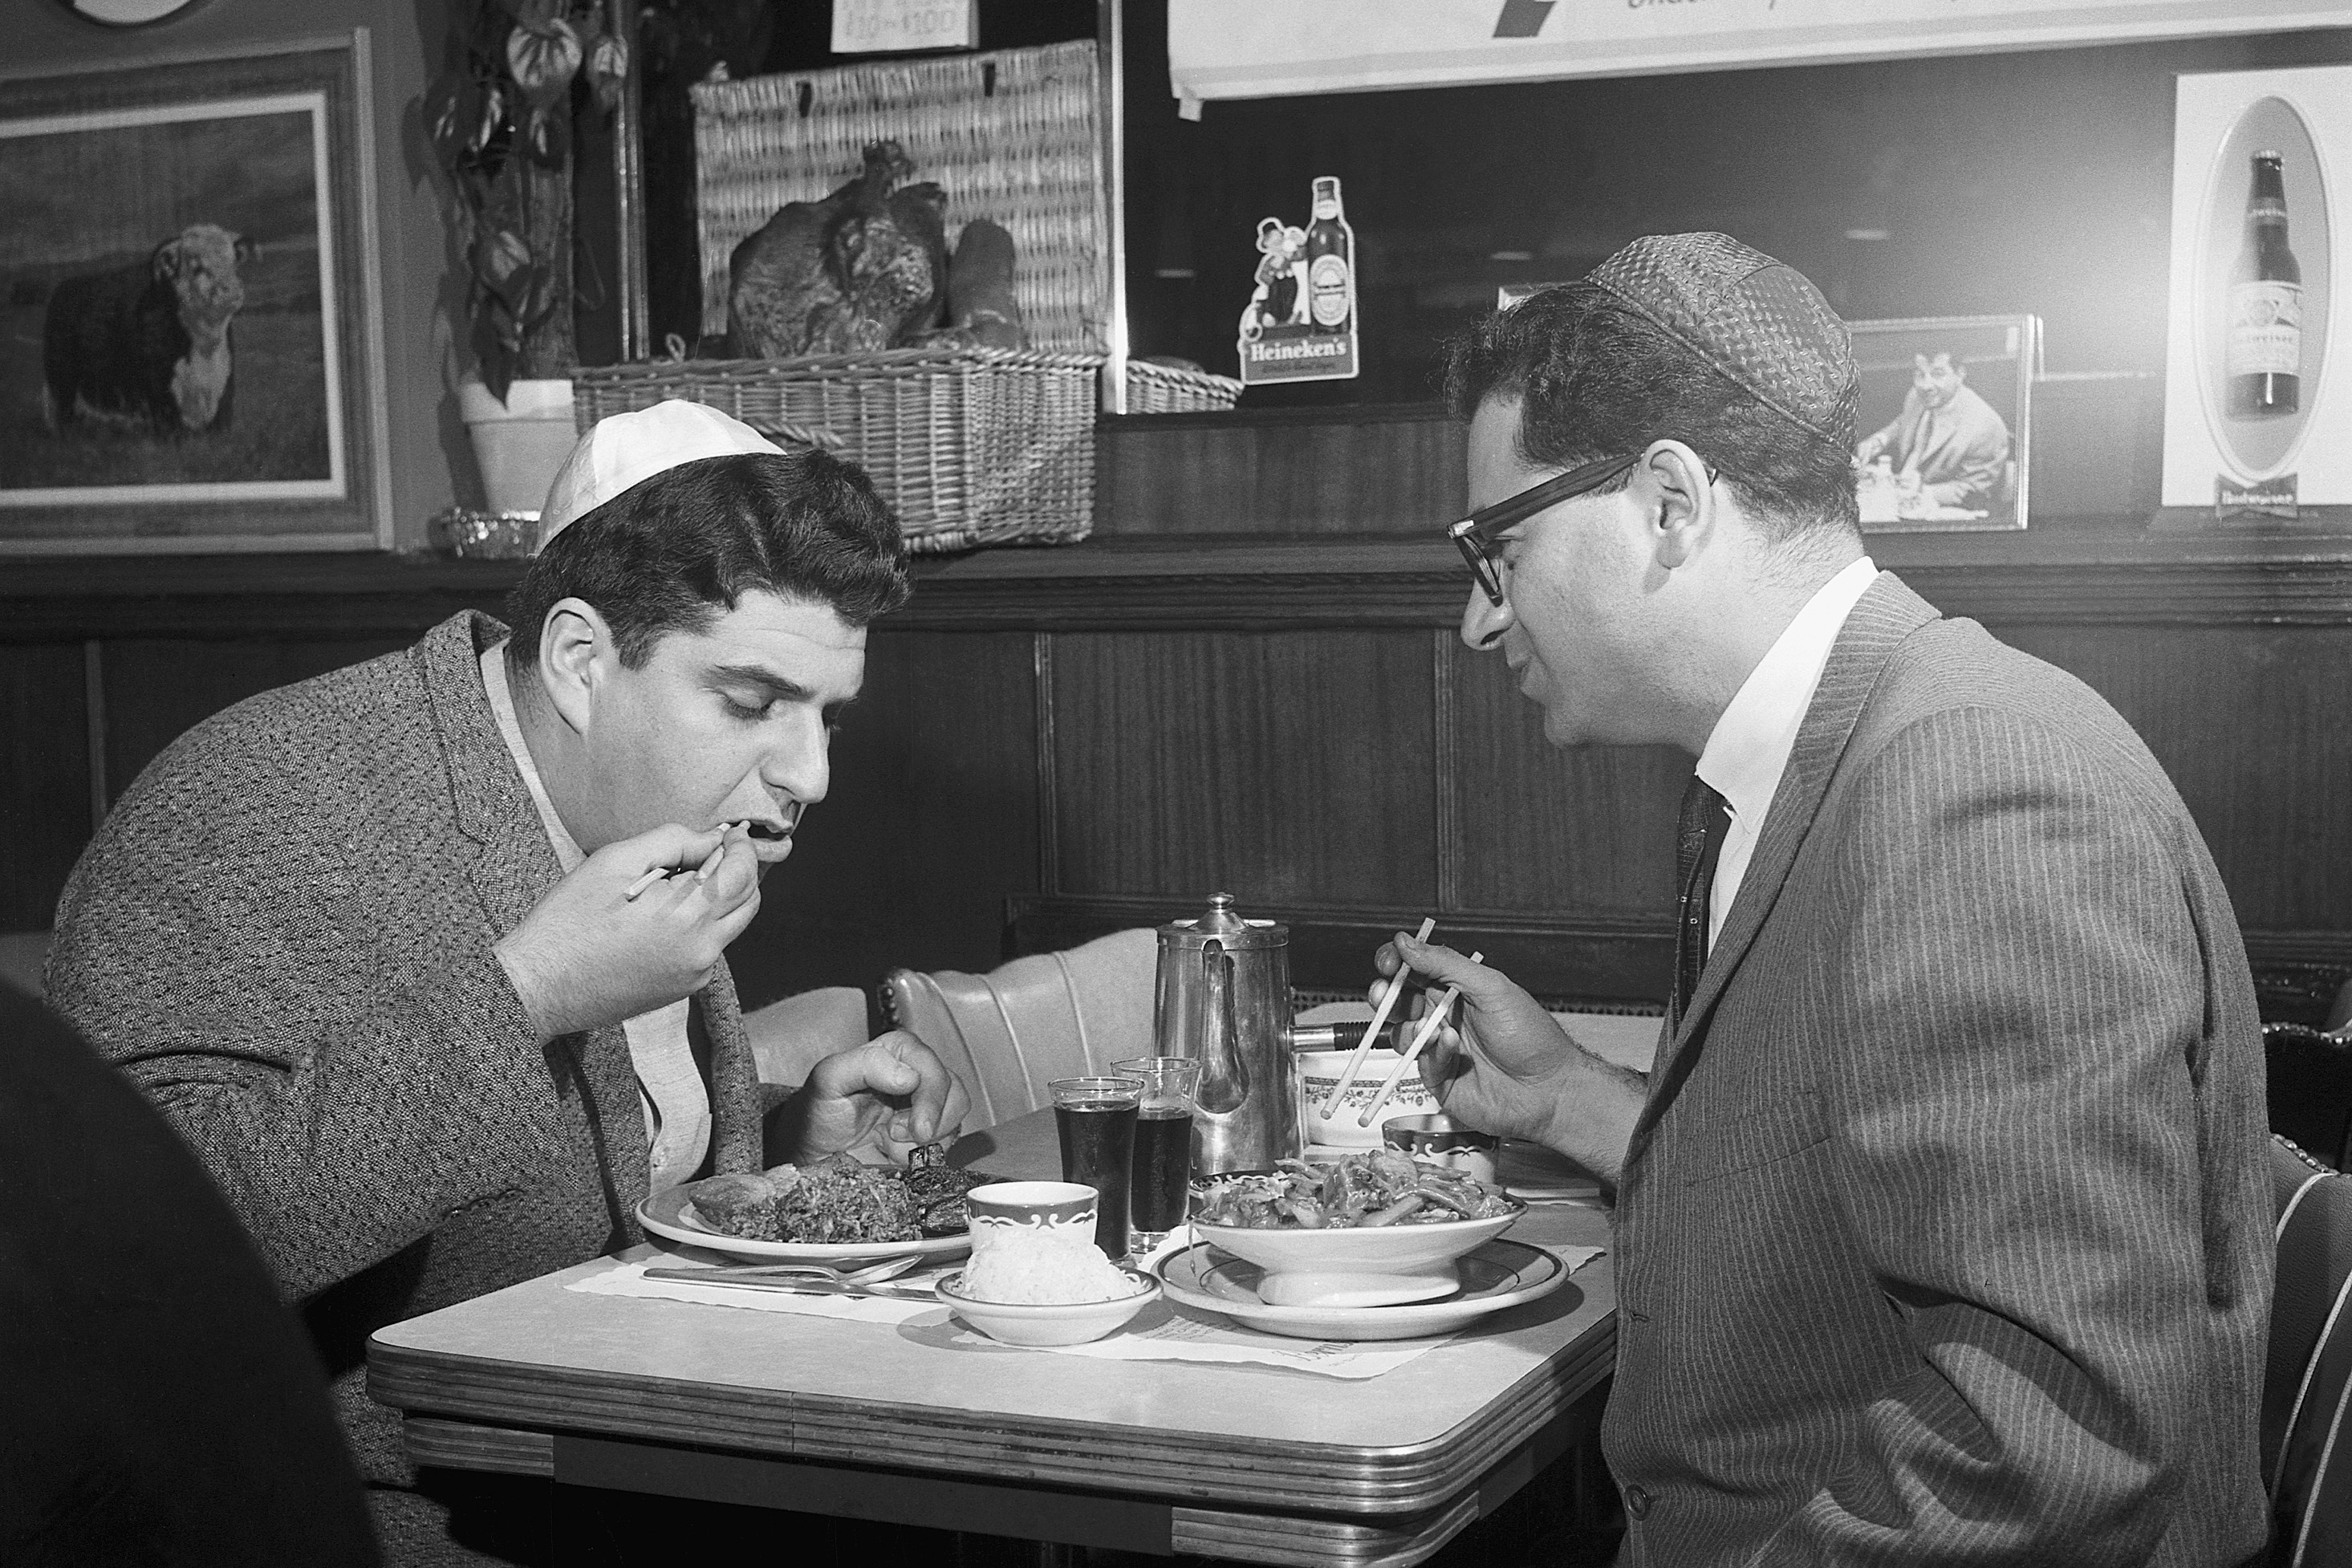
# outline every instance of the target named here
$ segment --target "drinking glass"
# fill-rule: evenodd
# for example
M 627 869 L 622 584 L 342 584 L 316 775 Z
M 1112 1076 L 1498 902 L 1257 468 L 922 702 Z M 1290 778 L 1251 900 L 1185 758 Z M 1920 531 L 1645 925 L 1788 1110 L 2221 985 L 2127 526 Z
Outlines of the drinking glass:
M 1054 1098 L 1064 1180 L 1095 1187 L 1100 1199 L 1095 1233 L 1096 1244 L 1110 1260 L 1118 1261 L 1128 1254 L 1129 1190 L 1138 1112 L 1145 1084 L 1138 1078 L 1097 1076 L 1054 1079 L 1048 1084 Z
M 1115 1061 L 1114 1071 L 1140 1080 L 1144 1086 L 1135 1127 L 1129 1207 L 1131 1225 L 1130 1244 L 1138 1257 L 1150 1253 L 1186 1221 L 1191 1168 L 1192 1112 L 1202 1065 L 1199 1058 L 1154 1057 Z

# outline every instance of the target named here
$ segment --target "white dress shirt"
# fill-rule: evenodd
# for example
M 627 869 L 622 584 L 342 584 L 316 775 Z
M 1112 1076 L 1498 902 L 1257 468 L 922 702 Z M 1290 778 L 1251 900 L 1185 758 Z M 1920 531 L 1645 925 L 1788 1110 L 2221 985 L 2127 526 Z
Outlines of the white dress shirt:
M 688 1033 L 689 997 L 624 1021 L 623 1026 L 639 1087 L 650 1146 L 650 1189 L 656 1192 L 691 1178 L 708 1152 L 711 1123 L 709 1094 L 693 1057 Z M 503 641 L 480 654 L 480 664 L 485 688 L 500 729 L 566 875 L 587 858 L 555 813 L 520 730 L 508 683 Z
M 1740 887 L 1759 836 L 1832 647 L 1854 605 L 1878 574 L 1866 555 L 1842 570 L 1817 591 L 1753 669 L 1711 731 L 1696 769 L 1699 777 L 1727 798 L 1730 819 L 1709 893 L 1709 948 L 1710 952 Z

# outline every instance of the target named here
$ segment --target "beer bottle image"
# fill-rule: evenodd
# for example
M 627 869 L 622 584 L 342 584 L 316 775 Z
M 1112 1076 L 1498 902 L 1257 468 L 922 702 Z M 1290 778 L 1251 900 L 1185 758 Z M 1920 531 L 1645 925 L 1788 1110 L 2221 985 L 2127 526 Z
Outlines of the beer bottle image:
M 2282 153 L 2265 149 L 2252 156 L 2252 184 L 2247 208 L 2245 243 L 2231 272 L 2227 293 L 2227 329 L 2224 351 L 2227 411 L 2231 417 L 2263 417 L 2294 414 L 2299 403 L 2303 294 L 2300 266 L 2288 242 Z
M 1339 178 L 1324 176 L 1313 179 L 1312 224 L 1307 234 L 1306 251 L 1310 317 L 1314 330 L 1328 332 L 1348 331 L 1355 306 L 1352 233 L 1344 217 Z

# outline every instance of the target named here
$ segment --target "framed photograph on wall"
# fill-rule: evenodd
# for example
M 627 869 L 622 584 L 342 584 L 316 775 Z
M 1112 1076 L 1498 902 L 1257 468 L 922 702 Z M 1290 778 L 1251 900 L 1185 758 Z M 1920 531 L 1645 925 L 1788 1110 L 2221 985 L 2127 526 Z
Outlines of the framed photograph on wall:
M 375 231 L 365 30 L 341 38 L 217 59 L 0 80 L 0 554 L 373 550 L 391 546 L 379 258 Z
M 1862 525 L 1866 531 L 2023 529 L 2027 524 L 2032 383 L 2041 371 L 2042 336 L 2038 317 L 2018 315 L 1907 319 L 1849 323 L 1861 381 L 1855 458 Z
M 2352 65 L 2182 76 L 2177 87 L 2161 526 L 2345 521 L 2352 516 L 2352 446 L 2341 438 L 2343 422 L 2352 412 L 2352 358 L 2334 338 L 2331 317 L 2342 267 L 2335 237 L 2345 174 L 2352 172 Z

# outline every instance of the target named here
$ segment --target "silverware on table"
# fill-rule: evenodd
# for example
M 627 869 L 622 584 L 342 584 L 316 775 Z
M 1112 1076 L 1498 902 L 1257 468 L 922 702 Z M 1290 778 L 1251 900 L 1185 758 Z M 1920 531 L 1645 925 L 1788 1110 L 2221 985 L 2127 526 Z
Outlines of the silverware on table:
M 643 1278 L 719 1288 L 762 1290 L 814 1295 L 879 1298 L 907 1300 L 928 1300 L 934 1298 L 929 1281 L 872 1279 L 861 1282 L 802 1275 L 751 1275 L 742 1271 L 717 1268 L 647 1268 Z

